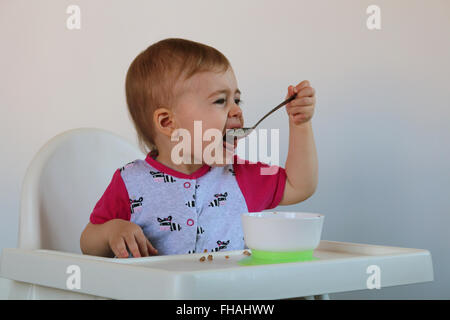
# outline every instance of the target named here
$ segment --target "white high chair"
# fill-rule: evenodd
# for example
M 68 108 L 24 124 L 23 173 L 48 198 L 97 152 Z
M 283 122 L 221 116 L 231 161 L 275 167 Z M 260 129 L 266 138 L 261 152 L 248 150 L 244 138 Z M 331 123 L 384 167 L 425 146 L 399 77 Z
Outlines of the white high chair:
M 81 128 L 67 131 L 56 136 L 46 143 L 35 156 L 28 168 L 23 182 L 20 209 L 18 247 L 22 249 L 46 249 L 81 254 L 80 245 L 80 235 L 89 220 L 89 216 L 98 200 L 109 183 L 115 170 L 124 164 L 134 160 L 146 158 L 141 151 L 124 138 L 105 130 L 93 128 Z M 35 286 L 14 282 L 11 289 L 12 298 L 27 296 L 32 292 L 34 298 L 40 298 Z M 52 291 L 39 289 L 49 293 Z
M 214 262 L 199 263 L 202 253 L 127 259 L 115 259 L 81 255 L 79 236 L 89 220 L 91 211 L 109 183 L 115 170 L 134 159 L 143 159 L 145 155 L 125 139 L 104 130 L 86 128 L 67 131 L 55 137 L 42 147 L 30 164 L 24 179 L 21 198 L 18 248 L 3 249 L 0 264 L 0 277 L 12 280 L 9 298 L 14 299 L 245 299 L 278 299 L 298 297 L 305 299 L 328 299 L 327 293 L 369 289 L 371 279 L 381 287 L 433 281 L 433 271 L 430 253 L 426 250 L 328 241 L 322 240 L 318 248 L 314 251 L 315 261 L 254 266 L 239 266 L 238 262 L 243 257 L 242 250 L 214 253 Z M 69 282 L 74 265 L 80 271 L 81 287 L 72 287 Z

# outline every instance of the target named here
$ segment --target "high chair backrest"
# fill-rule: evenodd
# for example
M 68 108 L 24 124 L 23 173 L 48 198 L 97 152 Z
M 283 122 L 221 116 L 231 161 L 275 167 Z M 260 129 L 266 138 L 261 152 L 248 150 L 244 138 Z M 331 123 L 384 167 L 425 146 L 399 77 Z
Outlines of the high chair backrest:
M 56 136 L 46 143 L 35 156 L 28 168 L 23 182 L 20 209 L 19 235 L 18 248 L 39 249 L 48 249 L 76 253 L 81 253 L 80 246 L 80 234 L 89 221 L 90 214 L 111 180 L 115 170 L 129 162 L 138 159 L 144 159 L 145 155 L 134 145 L 126 139 L 105 130 L 93 128 L 81 128 L 67 131 Z

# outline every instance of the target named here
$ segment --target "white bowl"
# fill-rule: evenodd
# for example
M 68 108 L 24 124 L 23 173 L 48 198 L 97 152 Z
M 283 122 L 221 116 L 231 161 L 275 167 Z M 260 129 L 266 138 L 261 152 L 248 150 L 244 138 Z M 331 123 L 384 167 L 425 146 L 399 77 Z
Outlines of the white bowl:
M 242 222 L 245 242 L 249 249 L 256 250 L 278 252 L 297 251 L 314 250 L 320 243 L 322 229 L 324 218 L 323 214 L 299 212 L 255 212 L 253 213 L 246 213 L 242 215 Z

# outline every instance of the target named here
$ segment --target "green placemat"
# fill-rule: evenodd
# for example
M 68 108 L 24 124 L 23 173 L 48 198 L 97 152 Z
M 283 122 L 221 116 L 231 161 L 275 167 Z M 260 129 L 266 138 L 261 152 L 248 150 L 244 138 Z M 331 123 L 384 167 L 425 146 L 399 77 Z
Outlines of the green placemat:
M 318 260 L 313 256 L 313 250 L 299 251 L 278 252 L 257 250 L 252 250 L 251 256 L 245 258 L 239 261 L 238 260 L 238 264 L 244 266 L 253 265 L 276 264 L 281 263 L 298 262 Z

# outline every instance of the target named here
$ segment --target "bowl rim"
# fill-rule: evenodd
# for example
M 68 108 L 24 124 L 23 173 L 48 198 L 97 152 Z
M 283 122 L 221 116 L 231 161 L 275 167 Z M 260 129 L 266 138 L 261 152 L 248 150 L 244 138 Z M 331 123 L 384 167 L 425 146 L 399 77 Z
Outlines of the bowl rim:
M 269 217 L 270 219 L 285 220 L 287 219 L 292 220 L 320 220 L 324 219 L 324 215 L 319 213 L 312 212 L 294 211 L 262 211 L 258 212 L 247 212 L 242 215 L 243 217 L 247 217 L 253 219 L 264 219 Z M 313 216 L 306 217 L 304 216 L 284 217 L 286 216 L 276 216 L 276 214 L 270 215 L 269 214 L 274 212 L 281 213 L 309 214 L 315 215 Z M 261 214 L 266 214 L 269 216 L 261 216 Z

